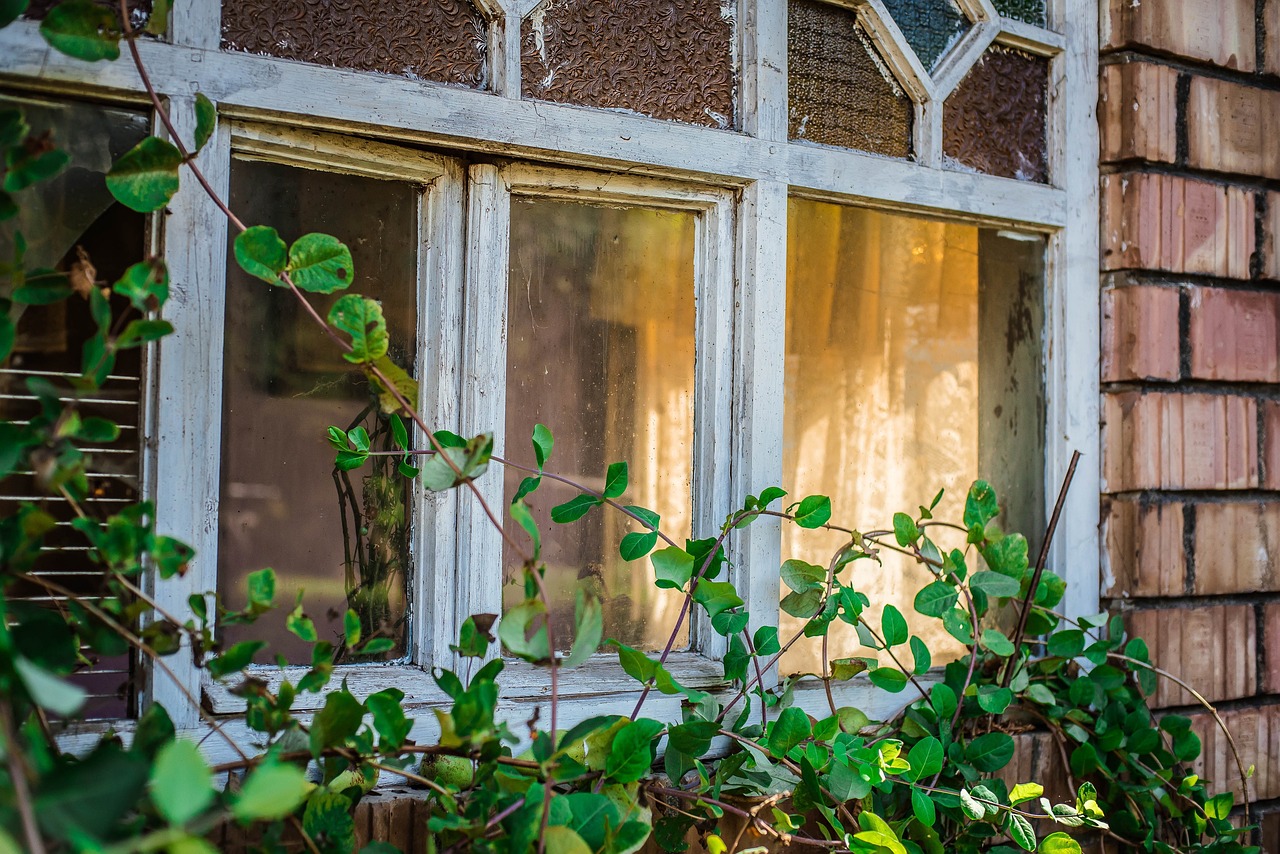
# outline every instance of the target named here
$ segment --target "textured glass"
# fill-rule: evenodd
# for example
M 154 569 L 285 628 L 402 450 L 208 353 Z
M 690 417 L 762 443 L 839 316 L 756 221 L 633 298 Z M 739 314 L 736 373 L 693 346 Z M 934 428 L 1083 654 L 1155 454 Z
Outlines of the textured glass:
M 487 23 L 470 0 L 227 0 L 223 4 L 223 48 L 331 66 L 384 73 L 471 87 L 482 87 L 486 84 Z
M 935 516 L 948 521 L 961 519 L 967 487 L 979 476 L 991 480 L 1001 495 L 1005 526 L 1026 531 L 1034 545 L 1043 526 L 1043 240 L 1037 237 L 889 214 L 847 206 L 792 199 L 789 214 L 783 486 L 795 495 L 822 494 L 832 497 L 834 523 L 864 531 L 890 528 L 894 511 L 913 512 L 943 488 L 947 492 Z M 883 567 L 867 560 L 853 563 L 841 579 L 870 594 L 875 610 L 868 618 L 879 626 L 878 608 L 894 603 L 942 661 L 959 651 L 936 620 L 919 618 L 912 607 L 915 593 L 932 575 L 912 560 L 883 549 Z M 783 556 L 826 566 L 846 540 L 836 532 L 808 531 L 784 526 Z M 803 640 L 783 661 L 783 672 L 819 672 L 820 642 Z M 867 655 L 850 627 L 837 622 L 829 657 Z M 964 535 L 942 530 L 935 538 L 944 549 L 964 548 Z M 784 616 L 784 627 L 793 632 L 801 622 Z
M 512 203 L 507 359 L 506 452 L 514 461 L 533 465 L 530 435 L 536 422 L 548 425 L 556 440 L 548 469 L 601 490 L 608 465 L 618 460 L 629 463 L 629 489 L 618 501 L 649 508 L 661 514 L 661 528 L 681 545 L 690 534 L 692 514 L 691 480 L 695 343 L 694 304 L 695 214 L 636 208 L 610 208 L 551 200 L 518 200 Z M 570 526 L 552 524 L 549 509 L 578 495 L 578 490 L 547 480 L 528 500 L 541 529 L 556 640 L 564 648 L 571 642 L 575 593 L 583 588 L 604 600 L 604 636 L 643 649 L 663 648 L 683 601 L 679 592 L 655 590 L 649 560 L 622 561 L 617 548 L 625 532 L 643 529 L 614 510 L 596 510 Z M 509 609 L 523 599 L 519 560 L 508 553 L 503 605 Z M 506 470 L 506 498 L 510 502 L 523 474 Z M 687 646 L 687 622 L 676 647 Z M 511 522 L 513 536 L 526 536 Z
M 721 128 L 733 127 L 736 74 L 734 64 L 734 23 L 720 0 L 553 0 L 537 8 L 522 24 L 522 93 L 524 97 L 588 106 L 629 110 L 653 117 Z
M 789 137 L 904 158 L 911 154 L 912 104 L 875 51 L 851 10 L 813 0 L 790 0 L 788 24 L 788 79 Z
M 402 640 L 411 496 L 392 456 L 373 457 L 367 466 L 345 474 L 335 471 L 326 428 L 366 426 L 375 450 L 391 450 L 390 431 L 362 374 L 351 365 L 290 293 L 245 275 L 232 258 L 228 261 L 223 396 L 222 473 L 218 557 L 219 592 L 232 608 L 243 607 L 246 575 L 268 565 L 279 573 L 279 601 L 292 602 L 298 591 L 323 640 L 340 641 L 343 615 L 349 606 L 360 615 L 366 637 L 372 630 Z M 416 272 L 419 190 L 406 184 L 319 172 L 268 163 L 235 161 L 232 172 L 230 205 L 249 222 L 270 222 L 288 242 L 315 230 L 345 239 L 353 254 L 354 278 L 350 291 L 380 300 L 388 325 L 392 359 L 412 372 L 416 322 Z M 263 661 L 281 652 L 293 663 L 309 663 L 309 651 L 276 620 L 265 620 L 251 632 L 271 642 Z M 312 303 L 323 316 L 341 294 L 311 296 Z
M 884 0 L 885 6 L 925 68 L 930 70 L 934 69 L 941 58 L 959 39 L 969 24 L 953 0 Z
M 13 259 L 15 232 L 27 239 L 26 268 L 52 267 L 64 271 L 85 270 L 83 263 L 93 264 L 98 282 L 115 282 L 129 266 L 144 259 L 147 218 L 114 202 L 102 176 L 116 159 L 149 133 L 147 115 L 75 103 L 62 104 L 0 96 L 0 109 L 21 109 L 36 138 L 48 132 L 52 143 L 68 152 L 72 162 L 56 177 L 21 192 L 19 215 L 0 223 L 0 258 Z M 81 372 L 81 348 L 97 331 L 85 299 L 77 297 L 48 306 L 26 306 L 17 318 L 13 354 L 0 365 L 0 419 L 25 421 L 40 410 L 26 383 L 32 377 L 48 380 L 64 388 Z M 84 448 L 89 457 L 89 497 L 81 506 L 90 518 L 103 518 L 140 497 L 139 486 L 141 438 L 142 350 L 122 350 L 107 381 L 75 405 L 80 417 L 105 417 L 121 427 L 119 438 Z M 69 527 L 76 513 L 65 499 L 47 494 L 32 472 L 17 472 L 5 479 L 0 505 L 0 516 L 9 516 L 24 498 L 38 503 L 61 523 L 47 537 L 45 552 L 37 559 L 33 574 L 87 598 L 104 594 L 102 570 L 83 549 L 85 539 Z M 84 714 L 90 718 L 128 717 L 135 710 L 138 687 L 133 653 L 98 657 L 70 677 L 88 693 Z M 11 608 L 29 600 L 51 605 L 64 598 L 35 583 L 14 583 L 4 591 Z M 116 316 L 137 318 L 126 299 L 113 295 L 111 307 Z
M 999 176 L 1038 182 L 1048 181 L 1046 120 L 1049 66 L 1049 60 L 997 45 L 988 50 L 947 100 L 944 112 L 944 154 L 950 164 Z
M 1045 0 L 994 0 L 994 5 L 999 13 L 1004 16 L 1040 26 L 1045 26 Z

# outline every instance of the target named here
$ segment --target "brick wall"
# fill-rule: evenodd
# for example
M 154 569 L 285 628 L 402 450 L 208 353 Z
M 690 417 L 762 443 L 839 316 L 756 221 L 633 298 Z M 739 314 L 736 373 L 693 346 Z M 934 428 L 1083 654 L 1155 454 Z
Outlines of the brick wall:
M 1102 593 L 1151 644 L 1158 665 L 1177 675 L 1223 710 L 1247 762 L 1258 767 L 1250 792 L 1264 813 L 1265 850 L 1280 852 L 1280 250 L 1280 0 L 1104 0 L 1102 14 L 1102 65 L 1100 83 L 1103 326 L 1102 330 L 1104 542 L 1109 564 Z M 1208 714 L 1193 715 L 1207 750 L 1199 769 L 1221 785 L 1241 788 L 1230 753 Z M 1160 706 L 1192 712 L 1195 698 L 1173 682 L 1164 682 L 1153 700 Z

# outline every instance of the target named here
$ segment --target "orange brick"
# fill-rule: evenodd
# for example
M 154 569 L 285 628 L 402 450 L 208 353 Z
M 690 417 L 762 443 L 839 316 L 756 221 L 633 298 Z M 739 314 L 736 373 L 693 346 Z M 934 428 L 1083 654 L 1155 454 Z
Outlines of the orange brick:
M 1253 71 L 1255 67 L 1255 0 L 1109 0 L 1101 15 L 1102 44 L 1105 49 L 1138 45 L 1150 47 L 1244 71 Z
M 1198 595 L 1280 591 L 1280 502 L 1249 502 L 1202 503 L 1195 508 L 1194 589 Z
M 1177 119 L 1177 71 L 1169 66 L 1143 62 L 1127 62 L 1103 66 L 1100 72 L 1100 126 L 1102 161 L 1107 162 L 1135 158 L 1157 162 L 1174 163 L 1177 153 L 1176 123 Z
M 1280 176 L 1280 148 L 1274 144 L 1280 125 L 1280 92 L 1262 90 L 1235 82 L 1197 76 L 1192 78 L 1187 109 L 1188 165 L 1201 169 L 1276 178 Z
M 1104 289 L 1102 300 L 1102 381 L 1115 381 L 1137 379 L 1160 380 L 1176 380 L 1180 378 L 1179 289 L 1155 286 L 1127 286 Z
M 1132 610 L 1125 615 L 1129 634 L 1144 639 L 1151 651 L 1153 662 L 1200 693 L 1211 702 L 1251 696 L 1256 692 L 1256 644 L 1254 609 L 1248 605 Z M 1194 696 L 1173 680 L 1161 677 L 1152 703 L 1159 707 L 1190 705 L 1196 702 Z
M 1280 706 L 1266 704 L 1257 707 L 1219 711 L 1222 720 L 1235 742 L 1241 764 L 1247 769 L 1254 765 L 1255 772 L 1248 782 L 1250 800 L 1269 800 L 1280 795 Z M 1209 712 L 1190 714 L 1193 729 L 1202 739 L 1202 755 L 1192 764 L 1195 772 L 1211 781 L 1210 788 L 1215 791 L 1231 790 L 1239 802 L 1242 789 L 1239 767 L 1225 735 Z M 1263 848 L 1269 852 L 1279 849 Z
M 1110 572 L 1104 571 L 1102 596 L 1113 598 L 1168 596 L 1184 596 L 1186 585 L 1186 556 L 1184 546 L 1183 504 L 1179 503 L 1147 503 L 1116 499 L 1108 502 L 1104 510 L 1103 533 Z
M 1277 382 L 1280 378 L 1280 294 L 1193 286 L 1189 288 L 1191 376 L 1202 379 Z
M 1255 248 L 1255 195 L 1242 189 L 1163 174 L 1125 173 L 1103 176 L 1102 256 L 1104 270 L 1133 268 L 1245 278 L 1250 277 L 1250 260 Z
M 1126 392 L 1104 394 L 1103 460 L 1104 492 L 1152 489 L 1240 489 L 1259 486 L 1257 443 L 1257 404 L 1255 399 L 1233 395 Z
M 1263 621 L 1266 669 L 1263 675 L 1263 690 L 1267 693 L 1280 693 L 1280 603 L 1272 603 L 1265 606 L 1263 610 Z

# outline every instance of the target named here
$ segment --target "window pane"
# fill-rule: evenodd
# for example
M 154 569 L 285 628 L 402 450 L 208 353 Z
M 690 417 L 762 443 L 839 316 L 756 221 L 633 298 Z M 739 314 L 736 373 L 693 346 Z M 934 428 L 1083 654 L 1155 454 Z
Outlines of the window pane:
M 953 0 L 885 0 L 885 6 L 925 68 L 933 71 L 938 61 L 959 39 L 968 26 L 968 22 Z
M 1001 15 L 1041 26 L 1045 26 L 1045 0 L 994 0 L 994 4 L 997 10 Z
M 788 100 L 790 137 L 897 157 L 910 157 L 913 105 L 871 43 L 852 10 L 812 0 L 790 0 L 788 24 Z
M 561 201 L 516 199 L 512 204 L 508 325 L 506 451 L 512 460 L 533 465 L 530 435 L 535 422 L 548 425 L 556 438 L 548 470 L 600 489 L 609 463 L 628 461 L 631 485 L 620 501 L 660 512 L 663 530 L 680 544 L 690 535 L 695 333 L 694 268 L 696 217 L 693 213 L 633 208 L 611 208 Z M 557 644 L 570 644 L 575 592 L 579 587 L 605 599 L 605 636 L 644 649 L 662 648 L 675 622 L 683 597 L 676 591 L 656 591 L 649 561 L 623 562 L 617 550 L 624 533 L 643 529 L 614 510 L 594 510 L 579 522 L 564 527 L 550 522 L 550 508 L 574 497 L 578 491 L 546 480 L 528 500 L 541 529 Z M 523 600 L 519 560 L 507 550 L 504 608 Z M 505 474 L 508 503 L 523 475 L 509 468 Z M 676 648 L 687 646 L 687 621 Z M 513 535 L 526 537 L 513 522 Z
M 360 613 L 365 632 L 381 630 L 402 641 L 405 610 L 405 576 L 409 566 L 410 493 L 392 457 L 372 457 L 370 465 L 344 475 L 335 471 L 326 428 L 365 425 L 375 450 L 391 450 L 389 427 L 360 372 L 350 365 L 289 292 L 245 275 L 231 258 L 227 275 L 222 476 L 219 537 L 219 591 L 231 607 L 242 607 L 247 574 L 270 565 L 280 576 L 280 601 L 291 602 L 299 589 L 305 591 L 304 605 L 325 640 L 341 639 L 342 615 L 349 606 Z M 313 230 L 333 234 L 351 247 L 355 275 L 350 291 L 381 300 L 388 326 L 391 358 L 412 372 L 416 324 L 416 272 L 419 190 L 406 184 L 311 171 L 276 164 L 236 161 L 231 179 L 231 205 L 249 223 L 271 223 L 287 242 Z M 281 617 L 268 618 L 253 633 L 271 641 L 268 657 L 282 651 L 292 662 L 310 663 L 306 648 L 283 629 Z M 312 304 L 324 315 L 341 294 L 311 296 Z
M 943 149 L 949 165 L 1022 180 L 1044 182 L 1048 181 L 1048 164 L 1046 118 L 1048 92 L 1049 60 L 997 45 L 989 49 L 964 78 L 945 104 Z
M 68 167 L 56 177 L 23 190 L 18 197 L 19 215 L 0 223 L 0 259 L 14 258 L 16 232 L 28 242 L 23 265 L 29 270 L 48 266 L 66 272 L 86 262 L 96 267 L 95 281 L 102 285 L 116 281 L 129 266 L 145 259 L 147 217 L 114 202 L 103 177 L 116 159 L 149 134 L 147 115 L 80 103 L 57 103 L 0 96 L 0 110 L 21 109 L 35 139 L 48 132 L 52 143 L 71 157 Z M 70 394 L 69 379 L 80 376 L 82 347 L 97 332 L 86 299 L 76 296 L 48 306 L 27 305 L 17 319 L 13 353 L 0 367 L 0 418 L 24 422 L 40 409 L 26 385 L 32 376 L 49 380 Z M 109 379 L 75 406 L 81 417 L 105 417 L 122 428 L 117 440 L 82 447 L 89 457 L 89 498 L 81 505 L 90 518 L 104 518 L 139 498 L 142 380 L 142 350 L 121 350 Z M 82 550 L 86 539 L 69 527 L 76 514 L 65 500 L 47 495 L 32 472 L 17 472 L 5 479 L 0 515 L 12 514 L 22 498 L 38 502 L 60 523 L 47 537 L 45 552 L 37 561 L 33 573 L 85 597 L 104 596 L 102 568 Z M 88 719 L 129 717 L 134 712 L 137 692 L 135 655 L 132 651 L 115 656 L 93 656 L 92 666 L 81 668 L 69 678 L 89 693 L 84 713 Z M 62 599 L 36 584 L 12 584 L 4 591 L 11 604 L 25 600 L 52 603 Z M 112 316 L 137 318 L 127 299 L 111 296 Z
M 890 528 L 894 511 L 913 512 L 945 487 L 946 497 L 934 515 L 943 520 L 960 520 L 967 488 L 978 476 L 991 480 L 1001 495 L 1005 527 L 1027 533 L 1034 547 L 1043 528 L 1043 402 L 1042 355 L 1044 242 L 1041 238 L 793 198 L 789 216 L 784 484 L 794 495 L 825 494 L 833 499 L 835 523 L 863 530 Z M 928 581 L 929 573 L 906 557 L 885 550 L 883 568 L 867 561 L 855 563 L 843 578 L 869 596 L 875 608 L 891 602 L 907 615 L 913 629 L 936 650 L 958 651 L 937 620 L 918 618 L 912 606 L 915 592 Z M 845 541 L 839 534 L 784 527 L 783 554 L 824 566 Z M 805 641 L 784 659 L 783 671 L 819 672 L 820 643 Z M 831 657 L 864 654 L 849 627 L 836 623 Z M 944 549 L 964 546 L 963 533 L 954 543 L 941 533 L 935 538 Z M 792 632 L 800 623 L 783 616 Z

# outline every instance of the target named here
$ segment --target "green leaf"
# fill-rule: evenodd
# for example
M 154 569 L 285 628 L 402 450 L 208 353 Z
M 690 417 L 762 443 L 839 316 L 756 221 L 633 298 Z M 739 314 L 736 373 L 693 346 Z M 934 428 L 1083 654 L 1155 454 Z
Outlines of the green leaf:
M 41 22 L 40 31 L 45 40 L 55 49 L 71 57 L 91 62 L 104 59 L 114 60 L 120 57 L 119 42 L 121 35 L 114 11 L 98 5 L 90 0 L 69 0 L 54 7 Z
M 965 748 L 965 759 L 981 772 L 988 773 L 1000 770 L 1012 759 L 1015 747 L 1013 740 L 1008 734 L 1001 732 L 992 732 L 975 737 Z
M 901 692 L 908 683 L 908 677 L 898 669 L 889 667 L 882 667 L 872 670 L 869 674 L 870 681 L 876 686 L 893 693 Z
M 318 641 L 318 634 L 312 619 L 306 615 L 300 601 L 286 619 L 286 626 L 287 630 L 305 642 L 312 643 Z
M 348 247 L 331 235 L 319 233 L 309 233 L 296 240 L 289 249 L 288 269 L 293 283 L 302 290 L 315 293 L 331 293 L 346 289 L 353 280 L 353 261 Z
M 1012 656 L 1016 651 L 1011 641 L 999 630 L 992 628 L 983 629 L 981 639 L 982 645 L 995 654 L 1002 657 Z
M 53 177 L 62 171 L 70 162 L 70 156 L 65 152 L 37 139 L 32 139 L 25 143 L 9 149 L 4 159 L 6 170 L 3 186 L 5 191 L 15 193 Z
M 1225 820 L 1229 818 L 1234 802 L 1233 794 L 1230 792 L 1223 792 L 1209 799 L 1206 803 L 1204 809 L 1207 816 L 1214 819 Z
M 735 587 L 731 582 L 709 581 L 704 578 L 697 585 L 693 594 L 694 601 L 703 607 L 711 619 L 724 612 L 739 607 L 744 604 Z
M 538 469 L 542 470 L 552 451 L 554 443 L 552 432 L 544 425 L 539 423 L 534 426 L 532 437 L 532 442 Z
M 1082 850 L 1077 841 L 1064 832 L 1055 832 L 1041 840 L 1038 850 L 1040 854 L 1082 854 Z
M 169 322 L 160 320 L 134 320 L 128 323 L 116 341 L 117 349 L 126 349 L 150 342 L 157 341 L 173 333 L 173 327 Z
M 621 557 L 627 561 L 633 561 L 641 558 L 648 554 L 656 545 L 658 538 L 658 534 L 655 530 L 645 532 L 630 532 L 623 537 L 619 549 Z
M 891 604 L 886 604 L 883 611 L 881 625 L 883 639 L 888 648 L 898 646 L 907 642 L 909 637 L 909 630 L 905 619 L 899 610 Z
M 970 580 L 970 584 L 972 588 L 992 597 L 1001 598 L 1016 596 L 1020 589 L 1020 583 L 1018 579 L 994 571 L 984 570 L 974 574 Z
M 4 362 L 12 352 L 16 342 L 16 327 L 8 312 L 0 311 L 0 363 Z M 0 476 L 6 476 L 8 471 L 0 471 Z
M 380 304 L 376 301 L 356 294 L 346 294 L 336 301 L 328 313 L 328 322 L 335 328 L 351 336 L 351 351 L 343 354 L 345 360 L 358 364 L 374 361 L 387 353 L 388 345 L 387 327 Z
M 977 801 L 967 789 L 961 788 L 959 792 L 960 806 L 963 813 L 972 820 L 982 820 L 985 815 L 985 809 L 983 805 Z
M 590 494 L 582 493 L 569 501 L 552 508 L 551 513 L 552 521 L 558 524 L 567 524 L 582 518 L 592 509 L 602 504 L 602 500 Z
M 1006 829 L 1008 836 L 1026 851 L 1035 851 L 1036 845 L 1036 839 L 1035 832 L 1027 818 L 1012 812 L 1009 817 L 1009 823 Z
M 808 715 L 800 708 L 793 706 L 782 711 L 776 720 L 772 723 L 767 741 L 767 747 L 774 756 L 783 757 L 794 747 L 812 735 L 812 726 Z
M 915 521 L 906 513 L 898 512 L 893 515 L 893 528 L 898 545 L 905 547 L 915 543 L 920 537 L 921 533 Z
M 256 652 L 267 645 L 262 641 L 245 641 L 234 645 L 217 657 L 208 662 L 207 668 L 212 676 L 216 679 L 242 670 L 250 664 Z
M 400 410 L 401 404 L 393 390 L 408 403 L 410 407 L 416 406 L 419 398 L 419 383 L 388 356 L 384 355 L 372 364 L 363 366 L 363 370 L 368 380 L 377 389 L 380 407 L 384 413 L 393 413 Z M 386 378 L 386 383 L 378 374 Z
M 800 501 L 794 515 L 795 523 L 803 528 L 819 528 L 830 520 L 832 512 L 831 502 L 828 496 L 814 495 L 807 497 Z
M 539 625 L 530 637 L 530 629 L 536 620 L 545 614 L 545 607 L 538 601 L 528 601 L 509 610 L 503 615 L 499 624 L 498 635 L 504 646 L 513 654 L 521 658 L 532 661 L 543 661 L 549 658 L 551 653 L 547 637 L 545 625 Z
M 656 739 L 665 727 L 660 721 L 647 719 L 639 719 L 624 726 L 614 739 L 605 766 L 606 776 L 615 782 L 624 783 L 635 782 L 647 774 L 653 763 L 656 750 Z
M 0 0 L 0 28 L 4 27 L 16 20 L 26 11 L 28 4 L 28 0 Z
M 952 585 L 942 581 L 934 581 L 919 591 L 914 600 L 914 607 L 917 612 L 925 616 L 940 617 L 952 610 L 958 601 L 959 594 L 956 588 Z
M 158 309 L 163 306 L 169 296 L 169 278 L 165 264 L 158 260 L 138 263 L 130 266 L 113 286 L 115 293 L 127 298 L 136 310 L 144 314 L 153 308 Z
M 1014 786 L 1009 795 L 1009 801 L 1011 805 L 1017 805 L 1026 802 L 1038 799 L 1043 795 L 1044 789 L 1042 785 L 1035 783 L 1021 783 Z
M 980 708 L 989 713 L 996 715 L 1003 714 L 1012 702 L 1014 697 L 1013 693 L 1010 689 L 994 685 L 982 685 L 978 690 L 977 702 Z
M 250 227 L 235 237 L 233 248 L 237 262 L 245 272 L 274 285 L 280 285 L 280 274 L 286 269 L 288 258 L 288 248 L 275 229 L 269 226 L 260 225 Z
M 311 725 L 309 741 L 312 754 L 317 757 L 327 748 L 343 745 L 347 739 L 356 734 L 361 724 L 364 712 L 363 706 L 347 690 L 338 690 L 328 694 L 323 708 L 314 717 Z
M 654 567 L 656 578 L 655 585 L 660 588 L 680 590 L 691 580 L 695 567 L 694 557 L 685 550 L 672 546 L 653 553 L 650 559 Z
M 566 669 L 576 667 L 585 661 L 599 649 L 603 634 L 603 606 L 599 600 L 580 589 L 576 592 L 574 634 L 574 639 L 570 652 L 563 660 L 560 666 Z
M 995 491 L 987 481 L 977 480 L 971 487 L 967 495 L 963 519 L 964 525 L 970 528 L 977 526 L 985 527 L 999 512 L 998 501 Z
M 605 498 L 614 499 L 619 497 L 626 491 L 628 484 L 628 466 L 625 461 L 612 463 L 608 467 L 603 494 Z
M 232 806 L 232 813 L 242 822 L 279 820 L 291 814 L 305 799 L 309 784 L 302 770 L 294 765 L 269 761 L 250 772 Z
M 904 776 L 908 781 L 915 782 L 924 778 L 930 778 L 942 769 L 944 757 L 944 751 L 941 742 L 933 736 L 927 736 L 915 744 L 909 752 L 907 759 L 912 769 Z
M 930 650 L 923 640 L 916 636 L 910 637 L 910 647 L 913 657 L 914 663 L 913 672 L 917 675 L 923 674 L 929 670 L 932 664 L 932 660 Z
M 196 152 L 201 151 L 211 137 L 216 125 L 217 117 L 216 109 L 212 102 L 202 93 L 196 93 L 195 100 L 196 128 L 194 138 Z M 156 16 L 153 9 L 153 20 Z
M 544 839 L 547 851 L 559 854 L 593 854 L 593 849 L 585 842 L 581 836 L 569 827 L 560 825 L 554 825 L 546 828 Z
M 868 666 L 866 660 L 859 658 L 838 658 L 830 662 L 832 678 L 838 681 L 846 681 L 867 670 Z
M 780 606 L 785 613 L 798 618 L 807 619 L 814 617 L 823 606 L 823 592 L 820 588 L 798 593 L 791 593 L 781 599 Z
M 803 593 L 814 590 L 821 590 L 825 587 L 827 580 L 827 569 L 801 560 L 792 559 L 783 563 L 780 572 L 782 581 L 792 590 L 798 593 Z
M 308 799 L 303 818 L 303 828 L 309 837 L 321 843 L 322 854 L 345 854 L 354 850 L 356 829 L 351 810 L 351 803 L 347 797 L 335 792 L 316 791 Z
M 936 807 L 931 798 L 921 790 L 912 788 L 911 795 L 913 814 L 920 823 L 927 827 L 932 827 L 936 821 Z
M 172 143 L 153 136 L 144 139 L 118 159 L 106 176 L 107 187 L 115 198 L 127 207 L 142 213 L 149 213 L 164 208 L 179 188 L 179 169 L 182 163 L 182 154 Z
M 86 693 L 83 688 L 59 677 L 40 667 L 26 657 L 19 655 L 12 658 L 12 664 L 33 702 L 40 707 L 63 717 L 69 717 L 78 712 L 85 700 Z
M 371 714 L 374 728 L 381 738 L 381 748 L 396 750 L 403 744 L 413 726 L 413 720 L 405 717 L 402 704 L 404 693 L 394 688 L 388 688 L 368 696 L 364 702 Z
M 1080 655 L 1084 650 L 1086 639 L 1083 631 L 1074 629 L 1068 629 L 1056 632 L 1049 637 L 1047 649 L 1050 655 L 1066 658 L 1074 658 Z
M 512 502 L 509 509 L 509 514 L 529 536 L 533 545 L 533 553 L 532 558 L 536 561 L 541 553 L 541 535 L 533 516 L 526 503 L 521 497 Z
M 172 825 L 183 825 L 204 811 L 213 801 L 215 796 L 212 773 L 195 744 L 185 739 L 176 739 L 164 746 L 157 755 L 150 776 L 151 797 L 161 815 Z

